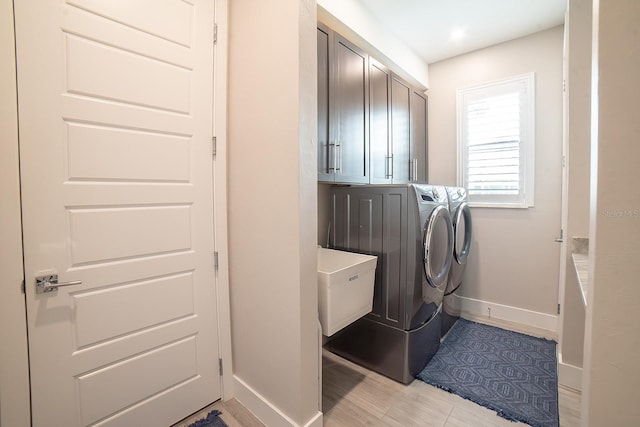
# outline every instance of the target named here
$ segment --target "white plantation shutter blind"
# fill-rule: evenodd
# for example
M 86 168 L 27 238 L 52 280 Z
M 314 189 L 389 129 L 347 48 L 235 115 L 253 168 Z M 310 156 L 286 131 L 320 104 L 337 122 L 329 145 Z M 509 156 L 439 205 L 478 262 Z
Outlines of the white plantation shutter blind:
M 533 102 L 533 73 L 505 80 L 458 90 L 458 118 L 459 176 L 460 184 L 468 190 L 470 205 L 475 206 L 518 207 L 533 206 L 534 107 Z

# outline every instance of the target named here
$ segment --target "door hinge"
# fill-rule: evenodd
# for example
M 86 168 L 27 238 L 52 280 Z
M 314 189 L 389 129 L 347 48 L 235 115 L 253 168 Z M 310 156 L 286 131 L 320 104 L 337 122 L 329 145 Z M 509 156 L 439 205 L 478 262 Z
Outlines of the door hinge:
M 557 305 L 557 314 L 559 315 L 561 311 L 561 306 L 559 302 Z
M 212 155 L 214 158 L 217 154 L 217 138 L 218 137 L 214 136 L 212 138 Z
M 23 294 L 26 294 L 26 287 L 25 282 L 26 281 L 22 280 L 21 285 L 21 290 Z
M 219 358 L 219 375 L 222 376 L 223 376 L 223 362 L 221 358 Z
M 216 43 L 217 45 L 218 33 L 218 28 L 217 23 L 214 23 L 213 41 L 215 45 Z
M 563 93 L 566 92 L 566 79 L 564 79 L 563 82 Z
M 214 260 L 214 267 L 217 272 L 219 265 L 219 258 L 218 253 L 216 250 L 213 254 Z

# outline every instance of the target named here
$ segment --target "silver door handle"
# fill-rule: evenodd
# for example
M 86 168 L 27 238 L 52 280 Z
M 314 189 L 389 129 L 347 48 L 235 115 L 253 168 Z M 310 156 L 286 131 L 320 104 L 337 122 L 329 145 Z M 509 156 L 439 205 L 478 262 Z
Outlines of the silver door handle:
M 330 173 L 334 173 L 336 172 L 337 162 L 337 150 L 335 142 L 327 144 L 330 146 L 329 151 L 328 172 Z
M 36 277 L 36 294 L 48 293 L 56 290 L 60 287 L 80 285 L 83 284 L 81 280 L 58 283 L 58 274 L 53 274 L 51 275 L 40 276 Z
M 386 170 L 385 177 L 387 179 L 392 179 L 393 177 L 392 173 L 393 161 L 393 157 L 392 155 L 390 156 L 385 156 L 385 166 Z

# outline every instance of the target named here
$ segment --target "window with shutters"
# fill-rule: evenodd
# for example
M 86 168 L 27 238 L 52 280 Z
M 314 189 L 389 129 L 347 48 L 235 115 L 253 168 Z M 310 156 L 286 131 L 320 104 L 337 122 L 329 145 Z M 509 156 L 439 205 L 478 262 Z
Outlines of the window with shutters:
M 529 74 L 457 90 L 458 148 L 458 175 L 459 185 L 467 188 L 470 206 L 524 208 L 533 206 L 535 137 L 534 73 Z

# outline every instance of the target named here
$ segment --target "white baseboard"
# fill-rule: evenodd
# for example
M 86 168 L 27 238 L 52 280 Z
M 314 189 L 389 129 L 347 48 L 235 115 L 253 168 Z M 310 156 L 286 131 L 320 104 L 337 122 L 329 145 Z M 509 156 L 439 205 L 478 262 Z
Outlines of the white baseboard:
M 234 375 L 234 383 L 235 398 L 267 426 L 280 427 L 300 427 L 300 425 L 290 418 L 264 397 L 241 379 Z M 322 427 L 323 423 L 323 414 L 319 410 L 311 419 L 304 424 L 304 427 Z
M 314 417 L 305 424 L 305 427 L 322 427 L 323 425 L 323 413 L 319 411 L 318 411 Z
M 562 354 L 558 351 L 558 383 L 563 386 L 568 387 L 575 390 L 582 391 L 582 368 L 577 366 L 572 365 L 562 362 Z
M 464 297 L 459 297 L 461 305 L 462 317 L 488 323 L 504 321 L 514 324 L 514 330 L 521 332 L 557 340 L 557 332 L 558 316 L 490 302 Z

